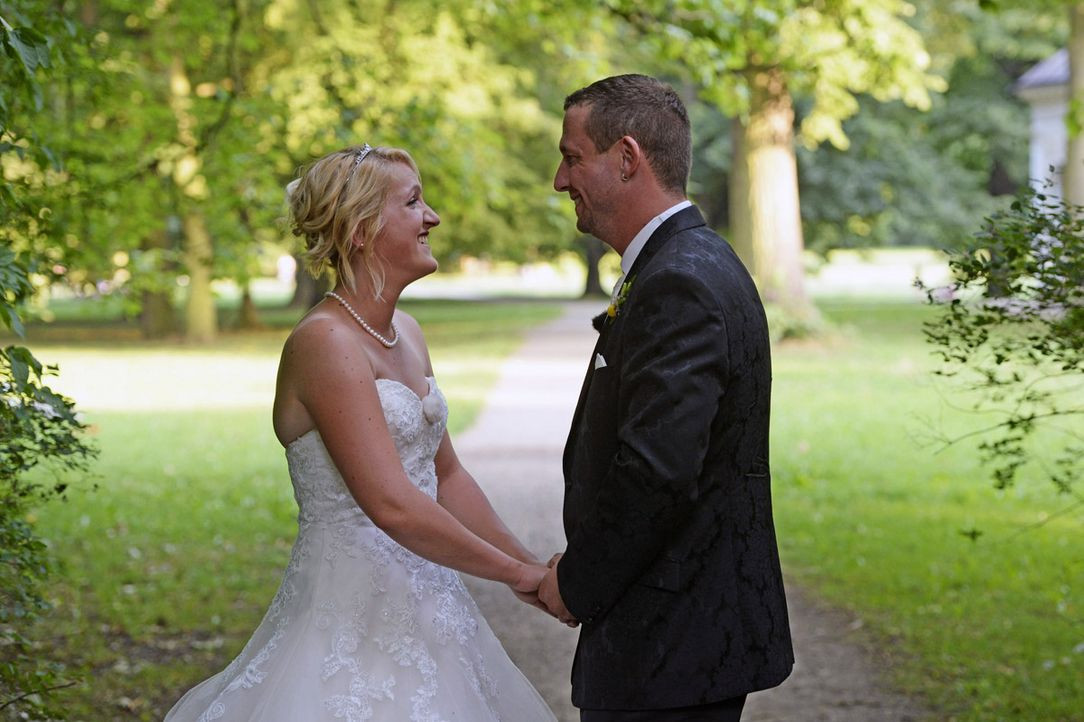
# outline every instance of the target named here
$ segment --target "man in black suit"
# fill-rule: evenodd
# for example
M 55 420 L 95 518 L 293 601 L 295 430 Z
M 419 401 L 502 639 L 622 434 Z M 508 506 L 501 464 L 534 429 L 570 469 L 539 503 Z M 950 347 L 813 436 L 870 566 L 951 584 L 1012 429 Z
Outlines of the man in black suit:
M 600 332 L 576 409 L 564 454 L 566 551 L 556 557 L 539 590 L 539 599 L 563 621 L 582 624 L 572 672 L 572 698 L 584 721 L 739 720 L 747 693 L 779 685 L 793 668 L 793 654 L 771 509 L 768 443 L 771 370 L 768 332 L 763 308 L 751 278 L 729 245 L 711 230 L 684 195 L 692 155 L 687 111 L 672 88 L 648 76 L 626 75 L 603 79 L 568 96 L 554 188 L 574 200 L 579 230 L 597 236 L 622 255 L 623 278 L 617 284 L 610 307 L 594 321 Z

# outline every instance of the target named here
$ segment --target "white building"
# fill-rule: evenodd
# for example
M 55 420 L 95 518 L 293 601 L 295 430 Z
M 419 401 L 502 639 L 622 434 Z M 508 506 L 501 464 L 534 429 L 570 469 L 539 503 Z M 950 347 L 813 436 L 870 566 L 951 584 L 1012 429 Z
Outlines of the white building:
M 1061 179 L 1067 152 L 1067 136 L 1066 117 L 1068 106 L 1069 67 L 1067 49 L 1063 49 L 1034 66 L 1021 76 L 1015 85 L 1016 94 L 1031 106 L 1029 177 L 1034 188 L 1038 189 L 1051 177 L 1050 166 L 1054 167 L 1054 189 L 1060 196 L 1062 185 Z

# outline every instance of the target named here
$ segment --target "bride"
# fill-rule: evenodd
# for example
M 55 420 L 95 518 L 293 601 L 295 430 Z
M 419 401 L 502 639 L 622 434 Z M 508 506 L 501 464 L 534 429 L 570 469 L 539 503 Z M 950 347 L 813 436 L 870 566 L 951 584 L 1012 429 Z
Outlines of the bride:
M 427 238 L 440 219 L 424 201 L 417 167 L 405 150 L 365 145 L 328 154 L 308 167 L 288 188 L 293 231 L 305 239 L 312 271 L 335 270 L 338 285 L 294 327 L 282 352 L 273 411 L 274 430 L 284 447 L 298 508 L 299 532 L 281 584 L 262 621 L 238 657 L 226 669 L 190 690 L 166 716 L 167 722 L 227 721 L 308 722 L 339 720 L 426 721 L 555 720 L 542 699 L 507 656 L 464 587 L 456 571 L 508 584 L 519 598 L 540 608 L 536 590 L 546 569 L 503 524 L 470 474 L 460 465 L 446 430 L 447 406 L 436 381 L 418 322 L 395 307 L 403 287 L 437 269 Z

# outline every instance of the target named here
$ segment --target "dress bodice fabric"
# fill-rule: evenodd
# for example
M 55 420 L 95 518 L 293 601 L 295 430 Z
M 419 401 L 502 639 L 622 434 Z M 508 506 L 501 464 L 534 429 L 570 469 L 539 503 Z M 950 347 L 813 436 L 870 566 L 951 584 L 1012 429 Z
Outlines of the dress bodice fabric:
M 443 396 L 430 378 L 430 393 L 423 400 L 409 387 L 395 380 L 376 379 L 388 428 L 406 472 L 411 481 L 432 498 L 436 498 L 436 479 L 434 459 L 446 426 L 447 406 Z M 285 450 L 295 497 L 299 508 L 299 525 L 314 524 L 332 524 L 344 521 L 355 521 L 361 524 L 371 524 L 346 487 L 317 431 L 313 429 L 290 443 Z
M 455 572 L 412 553 L 375 526 L 354 500 L 315 428 L 287 445 L 286 456 L 298 509 L 298 533 L 283 580 L 262 621 L 237 658 L 224 670 L 190 690 L 167 715 L 166 722 L 319 722 L 325 720 L 404 722 L 462 722 L 555 720 L 539 695 L 509 659 Z M 448 405 L 431 377 L 425 398 L 396 380 L 376 380 L 388 429 L 410 481 L 435 500 L 437 487 L 434 459 L 446 427 Z

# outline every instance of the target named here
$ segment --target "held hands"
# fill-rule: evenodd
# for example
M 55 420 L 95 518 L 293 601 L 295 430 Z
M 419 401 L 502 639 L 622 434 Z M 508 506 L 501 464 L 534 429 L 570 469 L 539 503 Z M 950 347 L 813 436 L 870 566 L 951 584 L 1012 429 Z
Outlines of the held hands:
M 550 613 L 548 609 L 538 598 L 538 586 L 548 570 L 540 564 L 523 564 L 519 574 L 515 582 L 509 585 L 518 599 L 545 612 Z
M 556 566 L 562 554 L 556 554 L 549 561 L 546 567 L 536 564 L 523 564 L 515 581 L 509 585 L 518 599 L 555 617 L 570 627 L 578 626 L 578 622 L 565 607 L 557 588 Z M 543 587 L 546 591 L 543 599 Z
M 567 609 L 560 594 L 557 577 L 557 566 L 563 554 L 555 554 L 548 563 L 549 570 L 541 581 L 537 594 L 539 599 L 547 611 L 569 627 L 576 627 L 579 623 Z

